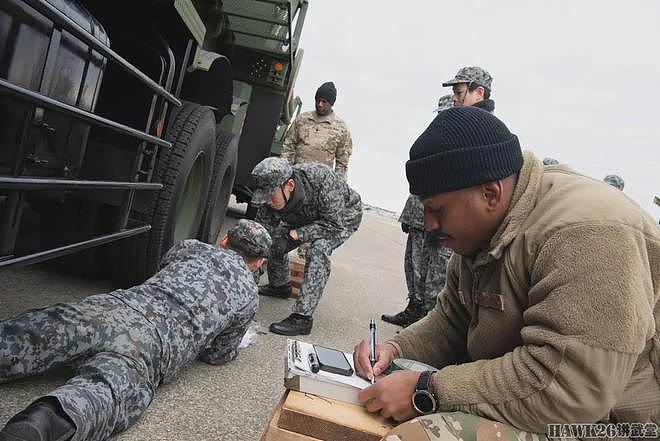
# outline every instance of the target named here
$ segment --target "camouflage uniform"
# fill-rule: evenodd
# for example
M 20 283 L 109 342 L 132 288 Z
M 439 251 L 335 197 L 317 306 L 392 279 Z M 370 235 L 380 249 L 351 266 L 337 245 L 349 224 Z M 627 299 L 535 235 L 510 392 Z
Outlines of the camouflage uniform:
M 335 172 L 346 180 L 349 158 L 352 153 L 352 141 L 348 127 L 344 121 L 337 117 L 334 111 L 326 116 L 320 116 L 314 111 L 302 113 L 293 123 L 287 133 L 283 146 L 281 155 L 292 164 L 318 162 L 334 168 Z
M 435 246 L 430 239 L 424 229 L 423 205 L 417 196 L 410 195 L 399 218 L 400 223 L 408 225 L 408 235 L 404 258 L 404 268 L 409 299 L 413 300 L 423 306 L 424 312 L 434 308 L 437 296 L 444 286 L 446 278 L 447 263 L 452 252 L 449 248 Z
M 290 242 L 283 255 L 269 254 L 267 266 L 269 283 L 277 287 L 290 283 L 290 272 L 287 253 L 302 243 L 311 244 L 306 256 L 303 282 L 296 302 L 293 307 L 293 312 L 305 316 L 311 316 L 319 302 L 330 274 L 330 256 L 334 250 L 346 241 L 359 227 L 362 216 L 362 204 L 359 194 L 327 166 L 316 163 L 296 165 L 292 167 L 281 158 L 267 158 L 256 166 L 252 173 L 258 186 L 269 188 L 256 191 L 253 196 L 255 203 L 264 202 L 268 196 L 273 194 L 275 188 L 292 176 L 296 184 L 294 195 L 283 211 L 277 211 L 264 204 L 258 210 L 256 220 L 266 227 L 275 242 L 278 238 L 287 237 L 290 230 L 295 229 L 299 237 L 299 243 Z M 280 178 L 272 182 L 274 170 Z
M 489 441 L 493 440 L 504 441 L 543 441 L 548 440 L 545 434 L 526 432 L 509 425 L 462 412 L 449 412 L 447 413 L 438 413 L 421 416 L 400 425 L 389 432 L 381 441 Z M 567 441 L 570 438 L 562 438 Z
M 258 303 L 257 286 L 243 258 L 235 251 L 223 249 L 194 240 L 186 240 L 170 249 L 161 262 L 161 270 L 143 284 L 130 288 L 27 312 L 15 318 L 0 323 L 0 382 L 42 373 L 56 366 L 74 364 L 78 373 L 66 383 L 40 399 L 56 398 L 66 414 L 77 427 L 72 440 L 103 440 L 133 424 L 152 401 L 156 387 L 174 376 L 183 366 L 197 358 L 212 364 L 222 364 L 236 357 L 238 345 L 256 311 Z M 270 239 L 264 229 L 257 225 L 262 235 L 264 253 L 270 246 Z
M 603 181 L 612 186 L 622 191 L 623 191 L 624 187 L 625 184 L 623 179 L 619 176 L 614 174 L 609 174 L 611 175 L 606 175 Z

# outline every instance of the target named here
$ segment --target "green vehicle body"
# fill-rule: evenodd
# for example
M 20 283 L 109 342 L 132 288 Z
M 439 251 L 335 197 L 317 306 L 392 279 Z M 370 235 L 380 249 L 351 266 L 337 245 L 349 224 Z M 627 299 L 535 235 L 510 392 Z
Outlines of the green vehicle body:
M 140 282 L 155 271 L 160 258 L 172 244 L 191 237 L 214 243 L 225 216 L 230 192 L 241 202 L 250 202 L 252 190 L 251 169 L 265 157 L 279 153 L 284 134 L 301 103 L 292 92 L 304 51 L 298 47 L 309 0 L 143 0 L 107 2 L 96 0 L 8 0 L 0 5 L 0 208 L 0 269 L 58 258 L 61 267 L 79 272 L 113 278 L 124 284 Z

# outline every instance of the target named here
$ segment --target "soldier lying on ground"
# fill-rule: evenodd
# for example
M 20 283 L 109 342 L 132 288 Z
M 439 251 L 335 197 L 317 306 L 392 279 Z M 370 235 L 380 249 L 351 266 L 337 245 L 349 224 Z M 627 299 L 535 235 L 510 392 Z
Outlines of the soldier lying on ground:
M 608 185 L 561 166 L 546 167 L 529 152 L 522 153 L 516 137 L 495 116 L 469 106 L 442 111 L 413 144 L 406 167 L 411 193 L 422 197 L 425 208 L 425 226 L 435 232 L 438 244 L 454 249 L 448 268 L 447 282 L 432 312 L 377 348 L 377 364 L 370 366 L 368 340 L 355 347 L 355 364 L 361 376 L 380 375 L 396 356 L 417 360 L 439 369 L 425 372 L 396 371 L 359 393 L 368 410 L 403 421 L 420 414 L 429 414 L 396 427 L 386 440 L 474 439 L 476 429 L 500 431 L 501 439 L 520 431 L 545 432 L 550 423 L 637 423 L 648 429 L 647 436 L 659 436 L 653 429 L 660 419 L 660 286 L 660 232 L 649 215 L 621 192 L 612 191 Z
M 157 386 L 173 377 L 185 365 L 197 358 L 211 364 L 223 364 L 237 357 L 237 348 L 256 311 L 258 303 L 257 287 L 252 272 L 260 267 L 271 245 L 270 236 L 262 226 L 253 221 L 241 220 L 215 246 L 189 239 L 173 247 L 163 258 L 160 271 L 143 284 L 130 288 L 28 312 L 0 323 L 0 382 L 42 373 L 56 366 L 72 363 L 77 364 L 77 374 L 61 387 L 40 398 L 10 420 L 0 434 L 1 441 L 30 440 L 103 440 L 133 424 L 150 404 Z
M 252 198 L 253 203 L 262 205 L 257 213 L 256 220 L 266 227 L 274 241 L 268 257 L 267 265 L 269 284 L 258 289 L 260 295 L 288 298 L 291 294 L 290 274 L 287 253 L 303 243 L 309 243 L 310 247 L 305 259 L 304 277 L 298 298 L 293 307 L 293 313 L 285 319 L 270 325 L 270 332 L 286 335 L 310 334 L 313 322 L 312 315 L 319 302 L 330 274 L 330 254 L 354 233 L 360 225 L 362 214 L 362 205 L 360 195 L 347 185 L 346 181 L 325 165 L 316 163 L 291 165 L 285 159 L 272 157 L 265 159 L 255 166 L 252 173 L 256 188 Z

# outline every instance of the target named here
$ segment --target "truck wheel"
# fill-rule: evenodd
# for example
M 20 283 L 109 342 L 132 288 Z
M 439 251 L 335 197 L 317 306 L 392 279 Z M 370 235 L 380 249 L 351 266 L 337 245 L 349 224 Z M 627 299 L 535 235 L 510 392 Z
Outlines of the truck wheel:
M 163 189 L 154 195 L 146 213 L 134 212 L 131 216 L 141 221 L 150 223 L 152 227 L 150 231 L 138 237 L 120 241 L 108 255 L 110 259 L 106 266 L 114 269 L 112 278 L 126 286 L 142 282 L 157 271 L 160 260 L 171 246 L 185 239 L 197 237 L 205 207 L 215 153 L 215 118 L 210 108 L 186 101 L 181 107 L 174 110 L 170 117 L 165 135 L 165 139 L 172 143 L 172 147 L 159 156 L 154 172 L 153 181 L 163 183 Z
M 165 138 L 173 144 L 168 155 L 164 155 L 157 165 L 157 176 L 164 187 L 157 195 L 152 206 L 151 228 L 146 259 L 148 276 L 154 273 L 163 254 L 173 245 L 185 239 L 196 237 L 202 217 L 210 182 L 215 152 L 215 119 L 213 113 L 209 108 L 193 103 L 184 103 L 183 108 L 171 117 Z
M 199 239 L 208 243 L 216 243 L 219 234 L 225 219 L 227 211 L 227 207 L 231 193 L 236 172 L 238 153 L 238 145 L 237 141 L 231 133 L 221 130 L 216 134 L 216 148 L 213 172 L 199 234 Z

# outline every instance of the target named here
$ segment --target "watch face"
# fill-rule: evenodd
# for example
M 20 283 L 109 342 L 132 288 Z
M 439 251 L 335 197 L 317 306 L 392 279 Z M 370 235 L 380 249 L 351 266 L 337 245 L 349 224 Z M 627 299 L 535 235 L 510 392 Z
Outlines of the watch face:
M 435 399 L 431 393 L 427 391 L 423 390 L 419 390 L 414 393 L 413 398 L 413 406 L 417 412 L 423 414 L 430 413 L 435 411 L 436 405 Z

